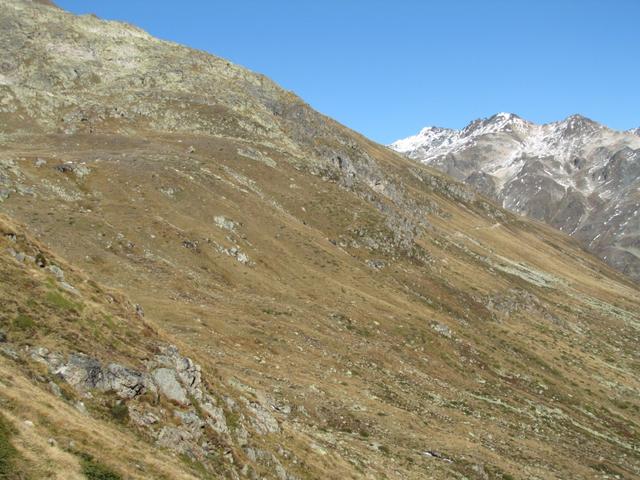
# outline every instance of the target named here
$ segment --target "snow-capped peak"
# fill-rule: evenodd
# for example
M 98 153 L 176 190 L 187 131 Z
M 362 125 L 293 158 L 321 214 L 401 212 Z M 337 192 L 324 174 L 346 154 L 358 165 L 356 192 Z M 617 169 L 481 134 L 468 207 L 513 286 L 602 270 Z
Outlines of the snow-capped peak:
M 527 129 L 531 124 L 515 114 L 502 112 L 490 117 L 476 120 L 467 125 L 461 132 L 461 137 L 474 137 L 487 134 L 504 132 L 505 133 L 516 133 Z
M 561 121 L 540 125 L 527 121 L 512 113 L 501 112 L 490 117 L 475 120 L 461 130 L 430 127 L 422 129 L 419 134 L 393 143 L 390 147 L 424 163 L 442 164 L 446 156 L 463 152 L 466 157 L 473 155 L 476 159 L 485 158 L 478 166 L 479 172 L 493 176 L 500 186 L 515 177 L 523 166 L 523 158 L 552 159 L 546 166 L 547 173 L 553 177 L 554 181 L 566 188 L 577 188 L 571 163 L 587 157 L 593 158 L 590 169 L 600 168 L 604 159 L 592 154 L 596 148 L 607 147 L 618 149 L 628 146 L 633 149 L 640 148 L 640 137 L 623 132 L 617 132 L 581 115 L 572 115 Z M 586 178 L 582 183 L 581 190 L 588 194 L 594 186 Z M 477 162 L 470 158 L 459 165 Z
M 604 129 L 607 128 L 588 118 L 578 114 L 575 114 L 568 117 L 564 120 L 550 125 L 555 125 L 562 131 L 563 135 L 571 135 L 569 136 L 582 135 L 592 133 L 600 129 Z
M 398 141 L 389 146 L 393 149 L 400 152 L 408 152 L 416 149 L 423 145 L 440 145 L 455 136 L 456 130 L 430 126 L 424 128 L 416 135 Z
M 424 128 L 416 135 L 396 141 L 389 147 L 401 153 L 411 152 L 421 149 L 425 153 L 436 150 L 449 149 L 455 149 L 459 146 L 465 146 L 475 138 L 483 135 L 496 133 L 519 134 L 526 132 L 533 124 L 512 113 L 501 112 L 490 117 L 476 120 L 470 123 L 461 130 L 430 126 Z
M 582 145 L 590 142 L 593 137 L 601 137 L 605 143 L 615 142 L 628 133 L 633 133 L 640 136 L 640 128 L 629 132 L 618 132 L 609 129 L 588 118 L 578 114 L 572 115 L 561 121 L 539 125 L 525 120 L 513 113 L 501 112 L 489 117 L 473 121 L 461 130 L 436 127 L 427 127 L 422 129 L 419 134 L 395 142 L 389 146 L 395 150 L 427 162 L 432 158 L 447 153 L 452 153 L 468 147 L 487 135 L 501 134 L 506 136 L 505 141 L 512 141 L 519 145 L 518 153 L 538 157 L 553 155 L 562 159 L 576 154 Z

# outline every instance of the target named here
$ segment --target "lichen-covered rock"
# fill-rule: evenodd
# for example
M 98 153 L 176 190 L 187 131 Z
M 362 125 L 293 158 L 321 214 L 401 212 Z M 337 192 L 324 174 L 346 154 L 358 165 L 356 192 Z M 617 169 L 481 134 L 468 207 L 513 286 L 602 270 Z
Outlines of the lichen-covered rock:
M 176 346 L 171 345 L 159 347 L 161 353 L 155 356 L 154 364 L 170 369 L 174 371 L 174 376 L 186 391 L 185 397 L 187 394 L 200 401 L 203 397 L 201 374 L 201 368 L 189 358 L 181 355 Z M 163 378 L 168 378 L 168 373 L 161 374 Z
M 134 398 L 143 393 L 148 389 L 150 383 L 147 376 L 137 371 L 130 369 L 118 364 L 113 363 L 108 365 L 104 372 L 104 379 L 101 388 L 113 391 L 120 397 L 126 399 Z
M 144 374 L 115 363 L 103 367 L 99 361 L 95 359 L 82 354 L 72 354 L 66 363 L 59 364 L 53 371 L 76 389 L 83 391 L 95 389 L 106 392 L 113 392 L 121 398 L 126 399 L 134 398 L 146 391 L 146 387 L 149 383 Z
M 189 405 L 190 402 L 187 396 L 187 392 L 183 386 L 179 382 L 175 370 L 168 368 L 160 368 L 153 371 L 152 374 L 153 379 L 159 390 L 164 396 L 171 400 L 176 402 L 181 405 Z
M 251 414 L 251 422 L 256 432 L 261 434 L 278 433 L 280 432 L 280 427 L 275 417 L 264 406 L 257 402 L 253 401 L 244 400 L 247 408 Z
M 207 400 L 201 404 L 201 408 L 208 416 L 207 420 L 207 424 L 215 431 L 221 434 L 228 434 L 229 432 L 228 426 L 226 420 L 223 409 L 213 404 L 211 401 Z
M 103 371 L 99 361 L 82 354 L 73 354 L 69 356 L 69 360 L 54 370 L 54 373 L 60 376 L 68 383 L 79 390 L 88 390 L 94 388 L 103 381 Z

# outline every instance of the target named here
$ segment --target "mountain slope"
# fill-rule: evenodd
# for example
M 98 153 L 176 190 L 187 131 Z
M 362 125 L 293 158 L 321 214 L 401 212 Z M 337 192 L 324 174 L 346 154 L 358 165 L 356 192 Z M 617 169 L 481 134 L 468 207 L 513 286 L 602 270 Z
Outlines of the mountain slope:
M 312 479 L 378 478 L 401 479 L 446 478 L 635 478 L 640 475 L 637 335 L 640 323 L 637 287 L 554 229 L 504 211 L 450 178 L 371 142 L 318 113 L 265 78 L 209 55 L 155 39 L 136 28 L 18 0 L 0 0 L 0 40 L 3 51 L 0 174 L 3 191 L 0 266 L 3 270 L 1 328 L 6 337 L 0 368 L 15 380 L 2 382 L 0 409 L 15 431 L 11 440 L 22 456 L 15 463 L 36 478 L 55 478 L 55 467 L 38 464 L 38 453 L 80 478 L 86 453 L 125 478 L 247 478 Z M 52 422 L 47 405 L 75 413 L 70 427 Z M 60 447 L 47 451 L 49 437 Z M 115 443 L 128 445 L 119 455 Z
M 463 180 L 511 210 L 545 222 L 575 237 L 580 243 L 610 264 L 636 280 L 640 278 L 640 221 L 638 188 L 640 184 L 640 139 L 631 132 L 616 132 L 576 114 L 555 124 L 536 125 L 512 114 L 501 113 L 487 119 L 477 120 L 460 131 L 430 127 L 424 129 L 417 135 L 394 143 L 390 147 L 422 162 L 440 169 L 458 179 Z

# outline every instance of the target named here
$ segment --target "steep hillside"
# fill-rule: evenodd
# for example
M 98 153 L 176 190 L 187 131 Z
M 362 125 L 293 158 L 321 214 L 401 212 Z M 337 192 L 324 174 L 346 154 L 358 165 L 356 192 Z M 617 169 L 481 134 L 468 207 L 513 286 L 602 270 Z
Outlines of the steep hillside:
M 577 246 L 573 240 L 543 224 L 508 213 L 450 178 L 371 142 L 318 113 L 265 78 L 209 55 L 160 41 L 129 25 L 70 15 L 54 8 L 20 0 L 0 0 L 1 47 L 0 180 L 2 187 L 0 253 L 1 290 L 0 433 L 8 446 L 3 466 L 18 478 L 97 478 L 92 471 L 103 471 L 107 478 L 448 479 L 636 478 L 640 477 L 639 354 L 640 305 L 637 286 Z
M 640 138 L 632 132 L 617 132 L 577 115 L 555 123 L 536 125 L 512 114 L 501 113 L 487 119 L 477 120 L 461 131 L 428 127 L 415 136 L 395 142 L 390 147 L 415 159 L 444 171 L 455 178 L 466 182 L 511 210 L 545 222 L 573 236 L 583 245 L 613 266 L 636 280 L 640 279 L 640 199 L 638 195 L 640 184 Z

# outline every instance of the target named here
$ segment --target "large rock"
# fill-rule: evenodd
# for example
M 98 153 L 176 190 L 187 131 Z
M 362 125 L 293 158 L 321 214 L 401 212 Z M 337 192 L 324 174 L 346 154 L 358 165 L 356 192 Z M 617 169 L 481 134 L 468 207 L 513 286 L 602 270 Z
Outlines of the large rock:
M 201 404 L 201 408 L 208 416 L 207 420 L 207 424 L 215 431 L 221 434 L 228 434 L 229 431 L 223 409 L 213 404 L 209 399 Z
M 99 361 L 95 359 L 82 354 L 71 354 L 67 362 L 57 367 L 54 372 L 75 388 L 82 391 L 94 389 L 113 392 L 121 398 L 126 399 L 132 399 L 145 392 L 149 383 L 144 374 L 115 363 L 111 363 L 107 367 L 103 367 Z
M 104 372 L 103 389 L 114 391 L 120 398 L 131 399 L 143 393 L 147 390 L 149 382 L 146 375 L 118 364 L 113 363 L 108 365 Z
M 61 377 L 68 383 L 77 389 L 82 390 L 87 390 L 96 388 L 98 384 L 101 384 L 103 380 L 103 371 L 99 361 L 82 354 L 71 354 L 67 362 L 59 366 L 54 372 Z
M 190 397 L 202 401 L 205 397 L 202 386 L 200 366 L 196 364 L 189 358 L 181 356 L 175 346 L 160 346 L 161 353 L 147 367 L 153 371 L 151 375 L 131 369 L 116 363 L 111 363 L 105 366 L 98 360 L 81 353 L 71 354 L 65 362 L 64 356 L 41 347 L 36 347 L 31 350 L 31 359 L 47 365 L 50 372 L 59 376 L 79 391 L 99 390 L 105 392 L 112 392 L 124 399 L 132 399 L 148 391 L 156 392 L 158 391 L 167 398 L 181 405 L 190 405 Z M 218 430 L 225 430 L 224 416 L 212 407 L 212 420 Z
M 175 370 L 168 368 L 160 368 L 153 371 L 152 376 L 155 383 L 162 394 L 169 399 L 176 402 L 181 405 L 189 405 L 190 402 L 187 396 L 187 392 L 183 386 L 179 383 Z
M 155 358 L 154 364 L 163 367 L 173 370 L 177 379 L 186 390 L 188 394 L 198 400 L 202 400 L 203 396 L 201 376 L 201 370 L 200 366 L 187 357 L 182 356 L 174 345 L 160 346 L 160 353 Z

